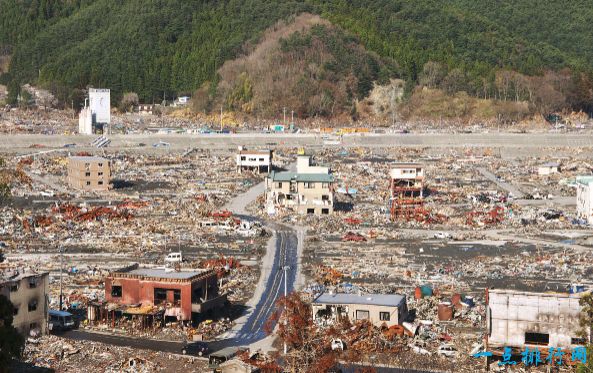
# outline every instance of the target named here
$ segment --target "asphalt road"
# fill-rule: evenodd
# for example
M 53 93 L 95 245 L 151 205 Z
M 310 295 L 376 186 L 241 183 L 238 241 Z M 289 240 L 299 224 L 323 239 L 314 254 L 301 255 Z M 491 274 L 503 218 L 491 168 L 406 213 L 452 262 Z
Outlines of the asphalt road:
M 117 346 L 121 346 L 158 351 L 181 354 L 183 343 L 181 342 L 172 342 L 143 339 L 99 333 L 89 332 L 82 330 L 70 330 L 57 335 L 74 340 L 84 340 L 98 342 Z
M 269 277 L 265 284 L 265 288 L 261 298 L 250 314 L 240 330 L 233 332 L 231 336 L 227 339 L 211 342 L 210 345 L 211 350 L 216 350 L 230 346 L 246 346 L 258 341 L 266 337 L 265 326 L 270 317 L 276 309 L 276 303 L 279 298 L 284 295 L 285 285 L 285 274 L 284 267 L 289 265 L 290 269 L 286 273 L 286 289 L 289 294 L 294 288 L 296 279 L 297 251 L 298 240 L 294 231 L 287 227 L 279 226 L 276 232 L 277 236 L 276 243 L 276 250 Z M 275 324 L 269 326 L 273 328 Z

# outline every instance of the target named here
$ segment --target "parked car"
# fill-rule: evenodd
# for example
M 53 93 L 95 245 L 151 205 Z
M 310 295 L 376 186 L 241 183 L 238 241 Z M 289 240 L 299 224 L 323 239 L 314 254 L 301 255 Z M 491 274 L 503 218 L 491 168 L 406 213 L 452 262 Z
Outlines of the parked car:
M 209 352 L 209 348 L 206 342 L 185 342 L 182 349 L 182 354 L 187 355 L 191 355 L 204 356 L 208 354 Z
M 345 343 L 340 339 L 332 339 L 331 344 L 331 348 L 333 351 L 340 350 L 345 350 Z
M 165 258 L 165 262 L 168 263 L 174 264 L 175 263 L 181 263 L 183 260 L 182 253 L 180 252 L 170 252 Z
M 439 347 L 437 353 L 444 356 L 449 357 L 455 357 L 457 353 L 457 350 L 453 345 L 449 344 L 444 344 L 440 346 Z
M 439 239 L 447 239 L 451 238 L 451 235 L 449 233 L 445 232 L 438 232 L 434 234 L 434 238 Z

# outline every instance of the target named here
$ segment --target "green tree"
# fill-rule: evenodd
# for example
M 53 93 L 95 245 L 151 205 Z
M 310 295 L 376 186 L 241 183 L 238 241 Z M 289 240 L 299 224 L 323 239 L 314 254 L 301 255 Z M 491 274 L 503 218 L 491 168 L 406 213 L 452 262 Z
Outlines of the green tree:
M 4 295 L 0 295 L 0 373 L 9 372 L 9 367 L 11 360 L 20 358 L 23 350 L 25 341 L 23 336 L 12 326 L 14 307 L 10 301 Z

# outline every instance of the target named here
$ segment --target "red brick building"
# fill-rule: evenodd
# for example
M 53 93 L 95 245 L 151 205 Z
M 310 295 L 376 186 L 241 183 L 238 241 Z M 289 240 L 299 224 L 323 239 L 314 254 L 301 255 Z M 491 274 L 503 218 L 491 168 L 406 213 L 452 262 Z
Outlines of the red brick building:
M 140 268 L 136 264 L 129 267 L 112 272 L 105 280 L 105 293 L 107 302 L 131 306 L 156 306 L 164 308 L 164 316 L 177 317 L 180 321 L 196 320 L 200 315 L 212 310 L 223 306 L 226 302 L 226 295 L 220 295 L 218 291 L 218 283 L 216 273 L 211 270 L 194 270 L 188 271 L 182 270 L 178 271 L 161 268 Z

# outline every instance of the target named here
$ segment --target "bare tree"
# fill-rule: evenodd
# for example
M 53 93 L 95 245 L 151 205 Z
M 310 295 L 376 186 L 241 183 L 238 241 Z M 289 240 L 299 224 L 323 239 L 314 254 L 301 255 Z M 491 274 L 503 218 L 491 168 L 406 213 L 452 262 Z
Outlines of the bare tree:
M 138 95 L 134 92 L 128 92 L 123 94 L 123 96 L 120 102 L 120 110 L 127 112 L 131 112 L 134 108 L 134 107 L 138 105 L 139 101 L 139 99 Z

